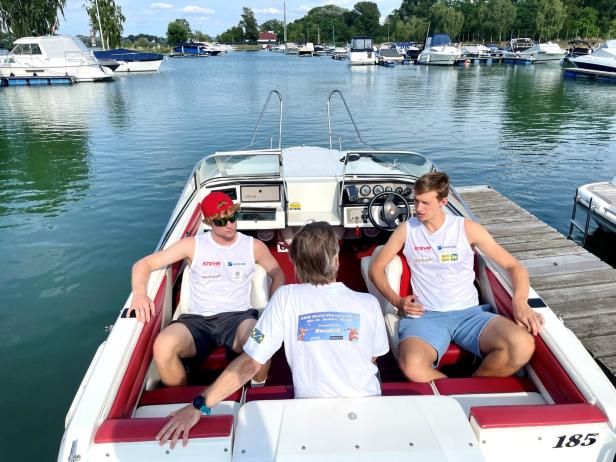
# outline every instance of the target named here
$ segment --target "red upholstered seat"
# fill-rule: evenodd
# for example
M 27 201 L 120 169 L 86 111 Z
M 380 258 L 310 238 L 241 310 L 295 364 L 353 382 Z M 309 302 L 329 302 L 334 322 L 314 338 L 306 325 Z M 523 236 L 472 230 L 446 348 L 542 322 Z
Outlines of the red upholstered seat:
M 607 417 L 595 406 L 588 403 L 584 404 L 527 405 L 489 406 L 470 407 L 470 417 L 474 419 L 481 429 L 536 426 L 569 425 L 607 422 Z
M 271 400 L 294 399 L 294 391 L 292 386 L 284 385 L 275 385 L 273 386 L 266 386 L 255 388 L 251 388 L 247 389 L 245 401 L 248 402 L 262 400 Z
M 385 382 L 381 384 L 382 396 L 395 396 L 418 395 L 433 395 L 434 393 L 432 387 L 427 383 L 403 382 Z
M 219 371 L 221 372 L 228 366 L 229 362 L 227 357 L 227 353 L 225 349 L 220 347 L 213 350 L 211 354 L 200 364 L 199 369 L 202 372 L 215 372 Z
M 185 387 L 166 387 L 144 392 L 141 397 L 138 406 L 159 405 L 182 403 L 190 403 L 196 395 L 200 394 L 207 387 L 199 386 L 189 386 Z M 241 390 L 237 390 L 223 401 L 234 401 L 239 402 L 241 398 Z
M 533 384 L 526 378 L 510 377 L 473 377 L 469 378 L 446 378 L 434 380 L 434 384 L 440 395 L 482 394 L 497 393 L 512 393 L 533 392 L 537 391 Z
M 94 438 L 94 442 L 98 444 L 108 443 L 137 442 L 155 441 L 155 437 L 167 422 L 168 418 L 128 418 L 126 419 L 110 419 L 103 422 L 99 427 Z M 190 431 L 190 439 L 200 438 L 227 437 L 231 435 L 233 424 L 233 416 L 229 415 L 214 415 L 210 416 L 202 416 L 200 420 Z

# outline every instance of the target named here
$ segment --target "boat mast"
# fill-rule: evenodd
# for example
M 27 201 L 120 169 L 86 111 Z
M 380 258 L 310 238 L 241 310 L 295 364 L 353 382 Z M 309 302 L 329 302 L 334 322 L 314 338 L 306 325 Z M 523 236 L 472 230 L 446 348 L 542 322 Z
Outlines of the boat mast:
M 333 44 L 334 48 L 336 46 L 335 35 L 335 26 L 332 25 L 332 30 Z
M 96 7 L 99 26 L 99 30 L 101 37 L 102 47 L 104 51 L 105 49 L 105 44 L 102 27 L 100 13 L 98 4 L 98 0 L 95 0 Z
M 284 14 L 283 12 L 284 28 L 284 41 L 286 44 L 287 40 L 287 31 L 286 12 L 286 0 L 284 0 L 283 3 L 283 8 Z
M 317 43 L 318 44 L 322 43 L 320 41 L 320 27 L 318 27 Z

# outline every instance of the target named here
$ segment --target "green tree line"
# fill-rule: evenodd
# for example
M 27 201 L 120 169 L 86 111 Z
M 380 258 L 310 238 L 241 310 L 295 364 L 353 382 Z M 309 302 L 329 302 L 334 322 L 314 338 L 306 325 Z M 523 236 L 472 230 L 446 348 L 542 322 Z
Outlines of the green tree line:
M 616 36 L 616 0 L 402 0 L 400 7 L 396 9 L 381 22 L 381 15 L 377 3 L 365 1 L 356 3 L 352 10 L 333 5 L 311 8 L 305 16 L 286 25 L 288 42 L 316 42 L 319 37 L 322 43 L 347 43 L 354 35 L 369 35 L 377 41 L 393 40 L 398 41 L 423 41 L 428 31 L 448 33 L 456 41 L 505 41 L 512 37 L 527 36 L 542 41 L 556 39 L 583 38 L 606 39 Z M 245 7 L 240 22 L 218 36 L 216 40 L 227 43 L 255 42 L 259 31 L 274 31 L 283 40 L 283 22 L 275 19 L 267 21 L 258 26 L 251 10 Z

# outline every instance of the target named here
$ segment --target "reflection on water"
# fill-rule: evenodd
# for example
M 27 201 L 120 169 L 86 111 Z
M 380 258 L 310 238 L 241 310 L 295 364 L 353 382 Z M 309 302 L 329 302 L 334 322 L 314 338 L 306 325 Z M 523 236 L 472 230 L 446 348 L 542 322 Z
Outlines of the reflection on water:
M 489 184 L 557 229 L 566 232 L 574 191 L 579 184 L 610 179 L 616 171 L 616 87 L 595 82 L 563 81 L 558 66 L 521 67 L 498 65 L 462 68 L 400 66 L 395 68 L 353 67 L 325 57 L 304 59 L 272 53 L 236 53 L 204 60 L 168 60 L 157 74 L 118 76 L 114 82 L 57 87 L 0 89 L 0 262 L 2 303 L 0 310 L 0 353 L 3 369 L 12 373 L 0 382 L 0 407 L 18 420 L 3 434 L 10 443 L 6 460 L 48 460 L 55 457 L 65 412 L 97 346 L 104 338 L 103 326 L 112 323 L 128 294 L 130 266 L 139 257 L 151 251 L 158 240 L 191 169 L 206 153 L 245 147 L 269 90 L 277 88 L 284 96 L 283 145 L 327 144 L 326 99 L 332 89 L 342 90 L 365 141 L 376 147 L 413 150 L 425 155 L 451 174 L 455 185 Z M 340 101 L 332 102 L 334 132 L 342 137 L 357 138 Z M 258 138 L 277 133 L 277 109 L 273 103 Z M 48 397 L 39 407 L 23 408 L 29 397 L 39 394 L 43 383 Z M 37 445 L 30 444 L 29 434 L 41 435 Z M 344 139 L 342 147 L 358 147 Z

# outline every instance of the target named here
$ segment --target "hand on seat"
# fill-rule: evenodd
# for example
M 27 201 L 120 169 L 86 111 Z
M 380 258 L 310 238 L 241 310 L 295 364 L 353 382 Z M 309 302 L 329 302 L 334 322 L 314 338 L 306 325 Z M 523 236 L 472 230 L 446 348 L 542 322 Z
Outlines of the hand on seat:
M 422 304 L 415 302 L 415 295 L 408 295 L 410 296 L 400 297 L 396 305 L 397 310 L 398 308 L 398 315 L 401 316 L 421 317 L 424 313 L 424 309 Z

